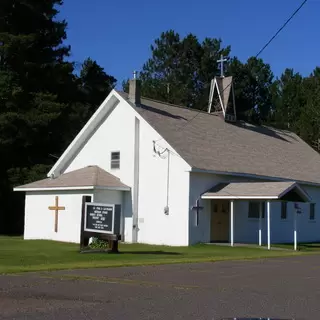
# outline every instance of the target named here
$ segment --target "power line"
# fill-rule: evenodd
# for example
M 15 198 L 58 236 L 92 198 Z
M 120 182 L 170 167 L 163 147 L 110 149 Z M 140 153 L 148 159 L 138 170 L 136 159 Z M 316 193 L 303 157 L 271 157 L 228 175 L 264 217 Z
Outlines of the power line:
M 277 36 L 286 26 L 293 18 L 302 8 L 306 3 L 309 0 L 304 0 L 301 4 L 291 15 L 286 21 L 277 31 L 265 45 L 260 50 L 255 56 L 256 59 L 270 44 Z M 186 124 L 182 126 L 177 130 L 180 130 L 185 129 L 189 123 L 193 121 L 200 113 L 204 111 L 205 106 L 189 120 L 188 120 Z M 222 91 L 221 94 L 233 83 L 229 82 L 231 83 L 225 87 Z M 155 141 L 157 142 L 163 139 L 163 138 L 159 139 Z M 217 98 L 215 102 L 219 102 Z
M 263 47 L 255 56 L 256 59 L 270 44 L 276 37 L 285 27 L 293 18 L 301 9 L 305 4 L 306 4 L 307 0 L 304 0 L 302 3 L 293 13 L 281 27 L 274 35 Z M 204 109 L 204 107 L 192 118 L 191 118 L 184 127 L 184 128 L 200 114 Z M 222 91 L 221 94 L 233 83 L 231 81 L 230 84 L 225 87 Z M 215 102 L 219 102 L 217 98 Z M 182 126 L 179 130 L 182 128 L 183 128 Z
M 258 57 L 269 45 L 276 37 L 286 26 L 293 18 L 302 8 L 305 4 L 306 4 L 307 0 L 304 0 L 301 4 L 293 13 L 282 26 L 274 35 L 266 44 L 257 54 L 256 57 Z

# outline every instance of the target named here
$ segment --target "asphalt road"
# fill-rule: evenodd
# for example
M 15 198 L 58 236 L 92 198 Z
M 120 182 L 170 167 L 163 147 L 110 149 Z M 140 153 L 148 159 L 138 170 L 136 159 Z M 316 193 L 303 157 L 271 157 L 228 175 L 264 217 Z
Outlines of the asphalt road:
M 5 276 L 0 276 L 0 319 L 20 320 L 55 319 L 63 320 L 70 319 L 84 320 L 97 319 L 121 319 L 140 320 L 151 319 L 216 320 L 225 317 L 261 317 L 290 318 L 312 320 L 320 319 L 320 255 L 276 258 L 265 260 L 156 266 L 148 267 L 134 267 L 61 271 L 49 273 L 39 273 Z

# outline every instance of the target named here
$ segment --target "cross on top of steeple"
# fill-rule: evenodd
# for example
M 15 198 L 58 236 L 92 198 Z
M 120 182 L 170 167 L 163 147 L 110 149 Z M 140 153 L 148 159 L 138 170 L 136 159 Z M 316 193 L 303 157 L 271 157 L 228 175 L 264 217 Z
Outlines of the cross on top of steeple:
M 220 65 L 221 77 L 224 77 L 224 62 L 227 62 L 228 61 L 227 57 L 224 57 L 221 53 L 220 60 L 217 60 L 218 64 Z

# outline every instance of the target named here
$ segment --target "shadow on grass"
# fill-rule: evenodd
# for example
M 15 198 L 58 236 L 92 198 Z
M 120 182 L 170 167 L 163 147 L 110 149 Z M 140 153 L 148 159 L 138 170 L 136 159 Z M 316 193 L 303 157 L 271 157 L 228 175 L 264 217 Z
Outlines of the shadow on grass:
M 129 251 L 125 250 L 123 251 L 119 251 L 119 253 L 124 254 L 132 254 L 149 255 L 182 255 L 182 253 L 176 252 L 157 251 Z
M 302 243 L 298 245 L 308 248 L 319 248 L 320 250 L 320 243 L 310 243 L 312 244 L 306 243 Z
M 298 251 L 304 250 L 309 251 L 320 251 L 320 243 L 298 243 L 297 245 Z M 279 244 L 277 245 L 278 247 L 289 248 L 294 246 L 294 244 L 292 243 L 288 243 L 284 244 Z
M 298 248 L 301 250 L 319 251 L 320 251 L 320 243 L 315 244 L 311 244 L 305 243 L 307 244 L 298 244 Z
M 80 251 L 82 253 L 104 253 L 120 255 L 122 254 L 139 255 L 161 255 L 174 256 L 183 255 L 182 253 L 176 252 L 170 252 L 159 250 L 153 250 L 155 251 L 149 250 L 150 251 L 142 250 L 131 250 L 133 251 L 127 250 L 121 250 L 120 248 L 118 252 L 111 252 L 110 249 L 93 249 L 85 248 Z

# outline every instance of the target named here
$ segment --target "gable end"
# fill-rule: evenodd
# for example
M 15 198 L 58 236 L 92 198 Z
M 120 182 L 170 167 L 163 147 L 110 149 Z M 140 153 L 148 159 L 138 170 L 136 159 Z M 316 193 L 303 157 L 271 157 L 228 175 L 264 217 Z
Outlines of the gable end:
M 73 158 L 82 148 L 97 130 L 101 125 L 108 117 L 116 107 L 119 104 L 120 100 L 115 94 L 114 89 L 111 92 L 96 111 L 81 130 L 67 148 L 46 176 L 51 177 L 56 177 L 60 175 L 68 166 L 71 162 Z

